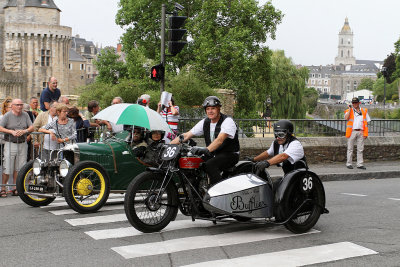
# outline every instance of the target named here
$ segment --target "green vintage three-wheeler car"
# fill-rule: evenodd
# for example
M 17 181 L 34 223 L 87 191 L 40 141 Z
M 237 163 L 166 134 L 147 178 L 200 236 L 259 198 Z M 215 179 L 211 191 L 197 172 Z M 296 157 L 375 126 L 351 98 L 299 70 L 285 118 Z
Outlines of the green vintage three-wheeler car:
M 27 204 L 35 207 L 48 205 L 58 196 L 64 196 L 69 206 L 76 211 L 80 213 L 88 213 L 98 211 L 106 202 L 110 193 L 124 193 L 132 179 L 137 175 L 145 170 L 146 166 L 139 162 L 130 143 L 126 141 L 124 137 L 127 136 L 128 132 L 124 132 L 114 137 L 108 137 L 102 142 L 68 144 L 59 150 L 54 150 L 51 156 L 52 160 L 42 160 L 39 158 L 29 162 L 19 171 L 17 181 L 17 188 L 20 198 Z

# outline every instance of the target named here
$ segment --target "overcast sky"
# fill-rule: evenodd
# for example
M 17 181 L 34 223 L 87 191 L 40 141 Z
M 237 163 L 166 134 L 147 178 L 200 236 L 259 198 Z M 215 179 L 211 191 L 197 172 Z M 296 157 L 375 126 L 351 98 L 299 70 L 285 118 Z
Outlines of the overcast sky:
M 337 54 L 338 34 L 344 23 L 345 18 L 348 17 L 350 26 L 354 34 L 354 55 L 357 59 L 384 60 L 388 54 L 394 51 L 394 44 L 400 37 L 400 19 L 398 15 L 400 8 L 400 0 L 272 0 L 272 4 L 286 15 L 283 19 L 277 30 L 276 40 L 268 40 L 267 45 L 272 49 L 284 49 L 287 56 L 291 57 L 296 64 L 309 65 L 324 65 L 334 63 L 334 59 Z M 115 15 L 118 9 L 118 0 L 54 0 L 57 6 L 62 10 L 61 17 L 61 25 L 71 26 L 73 35 L 78 34 L 82 37 L 104 46 L 111 45 L 115 46 L 123 32 L 121 28 L 115 24 Z M 260 3 L 265 3 L 265 0 L 261 0 Z

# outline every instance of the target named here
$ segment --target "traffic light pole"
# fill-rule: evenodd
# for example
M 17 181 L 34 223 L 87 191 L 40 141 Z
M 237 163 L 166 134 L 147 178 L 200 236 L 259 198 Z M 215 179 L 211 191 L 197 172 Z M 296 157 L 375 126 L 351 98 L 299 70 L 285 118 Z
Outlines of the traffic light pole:
M 164 4 L 162 4 L 161 19 L 161 63 L 165 68 L 165 34 L 166 16 L 166 5 Z M 162 93 L 164 90 L 164 77 L 160 82 L 160 92 Z

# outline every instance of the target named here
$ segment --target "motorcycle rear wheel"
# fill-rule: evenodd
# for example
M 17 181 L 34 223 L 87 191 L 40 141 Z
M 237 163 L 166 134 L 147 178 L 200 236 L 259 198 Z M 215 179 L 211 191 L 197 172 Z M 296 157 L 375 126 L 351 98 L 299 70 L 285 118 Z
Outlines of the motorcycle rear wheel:
M 278 217 L 282 218 L 287 218 L 292 215 L 295 211 L 306 199 L 310 200 L 295 214 L 293 218 L 286 223 L 285 227 L 290 231 L 297 234 L 304 233 L 311 229 L 317 222 L 322 212 L 325 205 L 325 194 L 323 186 L 320 180 L 316 178 L 313 181 L 313 186 L 311 190 L 305 191 L 303 189 L 303 180 L 305 177 L 302 179 L 298 179 L 289 185 L 279 208 L 279 213 Z
M 162 175 L 151 172 L 144 172 L 135 177 L 129 185 L 125 195 L 124 207 L 127 218 L 133 227 L 140 231 L 145 233 L 158 232 L 164 228 L 176 217 L 178 210 L 178 201 L 176 189 L 170 182 L 166 187 L 162 185 L 163 179 Z M 158 192 L 162 192 L 161 197 Z

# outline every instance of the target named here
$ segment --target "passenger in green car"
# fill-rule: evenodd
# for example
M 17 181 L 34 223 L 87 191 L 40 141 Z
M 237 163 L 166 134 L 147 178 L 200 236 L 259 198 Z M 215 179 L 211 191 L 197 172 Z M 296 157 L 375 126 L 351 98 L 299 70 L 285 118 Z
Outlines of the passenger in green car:
M 147 166 L 150 166 L 157 167 L 159 164 L 160 159 L 159 154 L 161 150 L 159 146 L 163 144 L 164 144 L 164 142 L 163 138 L 166 132 L 162 131 L 155 130 L 147 134 L 146 138 L 147 146 L 143 156 L 139 157 L 138 160 L 143 164 Z

